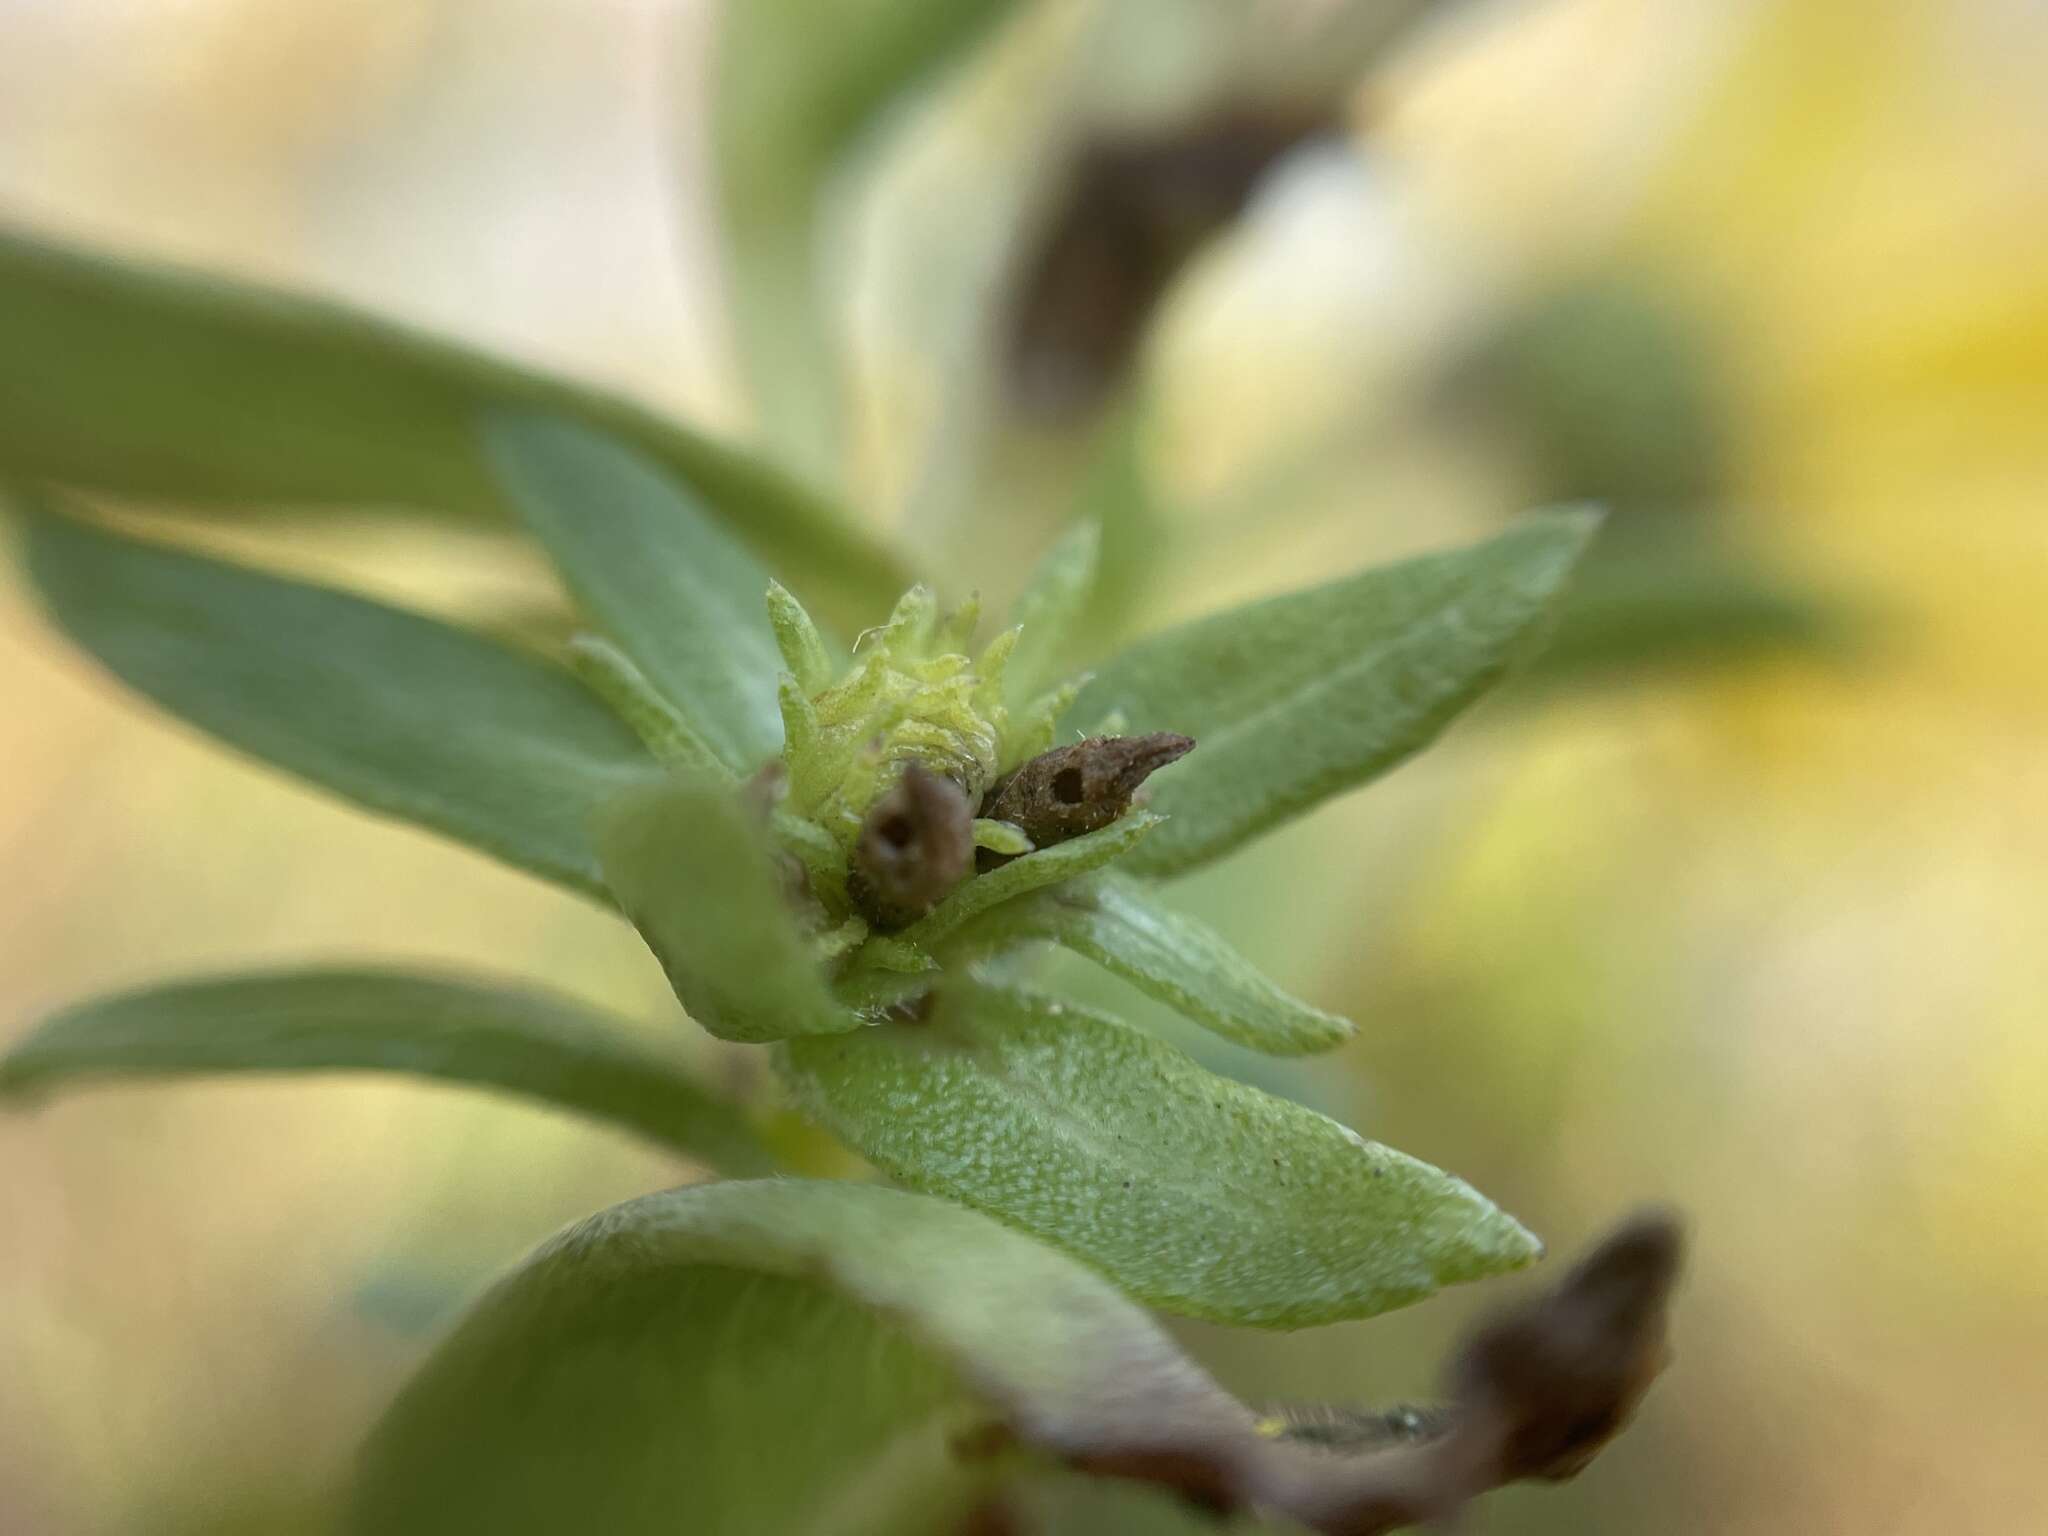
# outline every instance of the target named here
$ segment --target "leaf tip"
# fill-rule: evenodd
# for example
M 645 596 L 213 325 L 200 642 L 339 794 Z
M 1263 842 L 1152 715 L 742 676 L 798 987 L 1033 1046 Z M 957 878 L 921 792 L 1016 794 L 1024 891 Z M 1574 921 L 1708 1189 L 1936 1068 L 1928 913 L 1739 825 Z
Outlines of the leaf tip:
M 1528 1268 L 1546 1257 L 1546 1243 L 1523 1223 L 1468 1184 L 1447 1174 L 1441 1176 L 1453 1186 L 1428 1220 L 1435 1237 L 1424 1245 L 1431 1249 L 1432 1288 L 1492 1278 Z
M 1303 1032 L 1299 1049 L 1292 1054 L 1308 1055 L 1328 1052 L 1347 1044 L 1357 1036 L 1360 1028 L 1355 1021 L 1346 1016 L 1316 1010 L 1314 1028 Z
M 1610 510 L 1602 503 L 1587 501 L 1539 509 L 1526 514 L 1525 522 L 1540 529 L 1556 543 L 1568 567 L 1582 557 L 1607 521 Z
M 1506 1269 L 1516 1270 L 1532 1266 L 1547 1257 L 1548 1249 L 1543 1239 L 1510 1214 L 1497 1210 L 1498 1221 L 1506 1239 L 1501 1243 Z
M 1488 1217 L 1474 1236 L 1474 1270 L 1469 1278 L 1489 1278 L 1530 1268 L 1547 1257 L 1548 1249 L 1545 1241 L 1511 1214 L 1489 1203 Z
M 1576 1264 L 1550 1293 L 1497 1316 L 1467 1341 L 1451 1373 L 1466 1421 L 1491 1431 L 1504 1479 L 1562 1480 L 1577 1474 L 1628 1420 L 1669 1358 L 1666 1337 L 1670 1302 L 1684 1262 L 1684 1227 L 1673 1211 L 1652 1208 L 1625 1221 Z

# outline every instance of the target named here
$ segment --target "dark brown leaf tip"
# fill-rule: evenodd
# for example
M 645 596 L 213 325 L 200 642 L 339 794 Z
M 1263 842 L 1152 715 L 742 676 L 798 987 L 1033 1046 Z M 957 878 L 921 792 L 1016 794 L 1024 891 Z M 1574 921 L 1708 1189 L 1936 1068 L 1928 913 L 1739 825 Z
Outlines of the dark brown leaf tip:
M 981 815 L 1018 825 L 1038 848 L 1058 843 L 1107 827 L 1130 809 L 1134 796 L 1150 775 L 1188 753 L 1196 744 L 1192 738 L 1169 731 L 1135 736 L 1095 737 L 1051 750 L 1029 760 L 993 785 L 983 800 Z
M 1669 1300 L 1682 1263 L 1683 1231 L 1673 1214 L 1655 1211 L 1640 1213 L 1615 1230 L 1576 1266 L 1551 1293 L 1484 1325 L 1465 1345 L 1454 1367 L 1453 1382 L 1461 1413 L 1475 1429 L 1484 1424 L 1496 1441 L 1497 1481 L 1567 1478 L 1577 1473 L 1626 1422 L 1667 1360 L 1666 1328 Z
M 1554 1287 L 1483 1324 L 1454 1356 L 1449 1375 L 1454 1400 L 1441 1408 L 1289 1408 L 1255 1418 L 1200 1375 L 1162 1378 L 1147 1388 L 1119 1380 L 1113 1401 L 1053 1435 L 1021 1436 L 1088 1474 L 1142 1480 L 1172 1491 L 1196 1508 L 1227 1514 L 1245 1511 L 1281 1516 L 1320 1536 L 1373 1536 L 1453 1517 L 1473 1499 L 1514 1480 L 1559 1480 L 1580 1471 L 1629 1418 L 1666 1359 L 1666 1315 L 1684 1250 L 1680 1224 L 1666 1212 L 1634 1216 L 1607 1237 Z
M 897 929 L 924 914 L 968 876 L 974 866 L 973 811 L 965 793 L 953 781 L 912 762 L 897 783 L 877 799 L 865 815 L 853 852 L 847 892 L 863 916 L 878 929 Z

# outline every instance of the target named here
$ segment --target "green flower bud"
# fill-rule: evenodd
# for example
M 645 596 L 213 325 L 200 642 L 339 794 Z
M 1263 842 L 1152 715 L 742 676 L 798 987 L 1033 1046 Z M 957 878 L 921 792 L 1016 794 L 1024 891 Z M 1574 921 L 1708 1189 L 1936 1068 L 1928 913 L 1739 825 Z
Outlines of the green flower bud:
M 905 593 L 886 623 L 864 634 L 855 645 L 856 661 L 842 678 L 813 692 L 798 680 L 817 671 L 815 632 L 785 591 L 774 593 L 776 629 L 791 669 L 782 686 L 789 810 L 822 826 L 847 853 L 853 853 L 868 809 L 898 784 L 912 763 L 954 784 L 972 807 L 1002 770 L 1009 720 L 1002 699 L 1002 668 L 1015 642 L 1015 631 L 1001 635 L 974 661 L 963 651 L 979 610 L 972 601 L 942 619 L 930 588 L 919 585 Z

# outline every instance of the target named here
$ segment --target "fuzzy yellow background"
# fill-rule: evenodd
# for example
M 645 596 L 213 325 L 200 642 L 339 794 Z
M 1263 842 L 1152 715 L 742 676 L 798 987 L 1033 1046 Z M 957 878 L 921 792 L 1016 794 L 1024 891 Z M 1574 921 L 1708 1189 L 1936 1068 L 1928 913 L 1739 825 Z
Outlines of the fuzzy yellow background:
M 1374 70 L 1349 105 L 1368 172 L 1314 165 L 1290 178 L 1175 291 L 1147 357 L 1157 408 L 1146 451 L 1177 524 L 1152 623 L 1464 536 L 1541 493 L 1522 446 L 1423 409 L 1429 364 L 1472 326 L 1561 281 L 1627 279 L 1686 316 L 1715 387 L 1727 536 L 1858 610 L 1853 653 L 1773 658 L 1568 692 L 1483 714 L 1422 761 L 1281 837 L 1190 894 L 1279 977 L 1363 1025 L 1322 1090 L 1366 1131 L 1468 1176 L 1568 1251 L 1635 1199 L 1669 1199 L 1694 1218 L 1697 1262 L 1677 1321 L 1677 1362 L 1639 1425 L 1577 1486 L 1502 1498 L 1473 1520 L 1480 1531 L 2009 1533 L 2048 1527 L 2036 1461 L 2048 1420 L 2048 222 L 2048 13 L 2022 0 L 1534 0 L 1449 13 Z M 626 389 L 721 430 L 751 432 L 722 315 L 702 108 L 709 6 L 555 0 L 96 0 L 68 7 L 0 0 L 0 217 L 46 232 L 325 290 Z M 565 1220 L 693 1170 L 565 1118 L 446 1091 L 353 1079 L 104 1090 L 0 1119 L 0 1529 L 57 1533 L 294 1528 L 454 1299 Z M 325 956 L 429 957 L 540 978 L 687 1032 L 638 941 L 596 910 L 423 835 L 371 822 L 148 716 L 52 638 L 11 573 L 0 587 L 6 709 L 0 713 L 0 1039 L 72 996 L 165 974 Z M 915 533 L 919 422 L 932 394 L 884 230 L 847 273 L 853 372 L 872 389 L 840 479 L 877 522 Z M 1484 1289 L 1374 1322 L 1286 1338 L 1187 1331 L 1221 1375 L 1252 1395 L 1382 1399 L 1426 1393 L 1428 1363 Z M 294 567 L 482 615 L 546 590 L 537 565 L 493 543 L 337 529 L 282 552 Z M 907 200 L 1004 121 L 972 93 L 879 192 Z M 1264 491 L 1307 444 L 1318 450 L 1282 504 Z M 997 43 L 1027 76 L 1036 42 L 1026 26 Z

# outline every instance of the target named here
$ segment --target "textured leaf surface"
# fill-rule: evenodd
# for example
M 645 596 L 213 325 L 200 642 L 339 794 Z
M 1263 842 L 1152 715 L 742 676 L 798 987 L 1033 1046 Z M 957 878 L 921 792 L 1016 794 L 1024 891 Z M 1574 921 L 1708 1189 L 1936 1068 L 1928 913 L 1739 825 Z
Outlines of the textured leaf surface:
M 1155 815 L 1140 811 L 1127 813 L 1105 828 L 1015 858 L 994 870 L 971 878 L 923 918 L 902 930 L 898 938 L 922 947 L 937 945 L 975 917 L 1017 897 L 1084 875 L 1120 858 L 1139 845 L 1162 821 Z
M 1327 1050 L 1346 1041 L 1354 1031 L 1350 1021 L 1315 1008 L 1287 994 L 1208 927 L 1165 906 L 1139 883 L 1110 874 L 1051 890 L 990 914 L 964 935 L 968 945 L 1030 938 L 1049 939 L 1081 954 L 1225 1038 L 1270 1055 L 1295 1055 Z
M 1048 1466 L 1162 1486 L 1222 1515 L 1265 1511 L 1327 1536 L 1371 1536 L 1453 1517 L 1467 1500 L 1507 1480 L 1572 1476 L 1631 1415 L 1666 1356 L 1666 1315 L 1683 1247 L 1671 1219 L 1652 1212 L 1620 1227 L 1547 1293 L 1525 1301 L 1469 1336 L 1454 1360 L 1455 1403 L 1395 1436 L 1355 1411 L 1356 1444 L 1320 1446 L 1268 1432 L 1105 1281 L 1049 1249 L 959 1207 L 873 1186 L 787 1181 L 708 1185 L 646 1197 L 597 1215 L 556 1238 L 487 1294 L 396 1401 L 361 1457 L 352 1528 L 384 1535 L 457 1529 L 758 1536 L 787 1532 L 955 1535 L 1004 1510 L 1025 1529 L 1181 1532 L 1156 1498 L 1084 1493 Z
M 570 675 L 446 624 L 318 586 L 287 580 L 87 525 L 24 496 L 28 569 L 54 619 L 73 640 L 139 693 L 226 742 L 372 809 L 431 827 L 538 874 L 599 895 L 603 888 L 585 823 L 598 806 L 655 774 L 653 762 L 633 734 Z
M 1370 1315 L 1418 1300 L 1441 1286 L 1519 1267 L 1540 1251 L 1528 1233 L 1462 1182 L 1400 1153 L 1369 1143 L 1327 1117 L 1204 1072 L 1176 1050 L 1108 1017 L 1031 995 L 956 982 L 927 1021 L 877 1026 L 858 1035 L 790 1042 L 779 1055 L 787 1082 L 799 1103 L 900 1183 L 982 1209 L 1094 1264 L 1135 1297 L 1169 1310 L 1225 1322 L 1292 1328 Z
M 1102 665 L 1068 716 L 1084 725 L 1121 710 L 1132 733 L 1169 729 L 1195 737 L 1200 749 L 1153 778 L 1150 805 L 1172 819 L 1128 861 L 1135 873 L 1174 874 L 1220 856 L 1254 835 L 1392 767 L 1424 746 L 1504 671 L 1537 631 L 1597 524 L 1593 513 L 1574 511 L 1531 515 L 1485 544 L 1368 571 L 1326 586 L 1251 604 L 1146 639 Z
M 635 1038 L 631 1026 L 580 1003 L 543 992 L 427 974 L 338 969 L 229 976 L 154 986 L 77 1004 L 55 1015 L 0 1060 L 0 1093 L 30 1096 L 98 1080 L 237 1074 L 351 1071 L 397 1073 L 504 1091 L 626 1128 L 731 1174 L 765 1173 L 773 1164 L 735 1107 L 709 1094 L 680 1062 Z
M 702 1027 L 728 1040 L 755 1042 L 860 1028 L 859 1018 L 835 1002 L 776 885 L 775 856 L 763 829 L 754 825 L 732 787 L 680 782 L 634 792 L 600 814 L 598 840 L 606 879 L 616 898 L 662 964 L 680 1001 Z
M 1044 936 L 1028 928 L 1029 917 L 1019 916 L 1015 934 L 1006 920 L 1031 893 L 1079 878 L 1121 857 L 1157 825 L 1159 818 L 1144 812 L 1129 812 L 1106 828 L 1023 855 L 966 881 L 922 918 L 866 947 L 860 959 L 835 981 L 835 992 L 845 1004 L 871 1017 L 928 990 L 940 957 L 949 952 L 976 955 L 1013 940 Z
M 782 737 L 776 685 L 783 665 L 765 606 L 771 577 L 735 539 L 643 454 L 574 421 L 555 416 L 499 413 L 482 426 L 488 458 L 527 525 L 558 564 L 582 608 L 615 638 L 641 670 L 737 774 L 751 772 L 780 748 Z
M 755 459 L 619 399 L 536 374 L 331 303 L 108 258 L 0 231 L 0 475 L 152 499 L 272 508 L 281 505 L 397 506 L 498 517 L 505 511 L 477 450 L 471 421 L 492 406 L 551 410 L 603 428 L 648 456 L 806 591 L 836 596 L 835 613 L 847 618 L 888 603 L 909 579 L 897 561 L 816 496 Z
M 1002 1464 L 971 1454 L 972 1428 L 1002 1422 L 1040 1451 L 1108 1453 L 1172 1437 L 1193 1445 L 1245 1434 L 1249 1416 L 1181 1355 L 1155 1323 L 1093 1273 L 1022 1235 L 948 1203 L 872 1186 L 782 1181 L 701 1186 L 643 1198 L 605 1212 L 556 1238 L 488 1294 L 400 1397 L 370 1443 L 353 1528 L 382 1535 L 464 1528 L 510 1532 L 582 1530 L 732 1536 L 815 1530 L 903 1533 L 940 1529 Z

